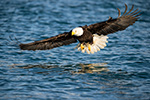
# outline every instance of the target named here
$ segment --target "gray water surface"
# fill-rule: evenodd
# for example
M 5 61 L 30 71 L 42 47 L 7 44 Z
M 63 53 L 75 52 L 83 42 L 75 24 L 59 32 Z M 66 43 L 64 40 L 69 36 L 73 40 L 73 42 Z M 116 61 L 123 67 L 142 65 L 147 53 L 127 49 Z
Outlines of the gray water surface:
M 60 100 L 128 100 L 150 100 L 150 16 L 150 0 L 126 0 L 122 1 L 118 0 L 71 0 L 0 0 L 0 100 L 43 100 L 47 99 Z M 87 25 L 106 20 L 111 16 L 115 19 L 118 15 L 117 7 L 123 12 L 125 7 L 124 2 L 131 8 L 132 4 L 136 5 L 134 9 L 138 8 L 142 11 L 140 19 L 132 26 L 123 31 L 108 35 L 109 37 L 107 47 L 92 55 L 82 53 L 74 49 L 77 43 L 66 46 L 64 46 L 50 50 L 42 51 L 21 51 L 16 43 L 15 36 L 21 43 L 27 43 L 51 37 L 70 30 L 78 26 Z M 9 39 L 9 35 L 13 40 Z

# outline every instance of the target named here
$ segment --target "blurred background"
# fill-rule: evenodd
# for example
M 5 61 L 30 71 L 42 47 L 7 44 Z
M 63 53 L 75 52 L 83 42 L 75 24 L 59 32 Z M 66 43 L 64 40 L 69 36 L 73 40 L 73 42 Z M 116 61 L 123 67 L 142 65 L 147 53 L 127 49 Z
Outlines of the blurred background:
M 44 99 L 65 100 L 94 100 L 98 99 L 105 100 L 130 100 L 128 99 L 137 100 L 149 100 L 150 98 L 150 59 L 150 1 L 148 0 L 104 0 L 34 0 L 0 0 L 0 92 L 0 100 L 11 100 L 15 99 L 30 100 Z M 77 45 L 77 43 L 66 46 L 64 46 L 50 50 L 42 51 L 24 51 L 19 49 L 18 42 L 27 43 L 51 37 L 70 30 L 78 26 L 88 25 L 106 20 L 110 17 L 117 18 L 118 14 L 117 7 L 123 14 L 125 7 L 125 2 L 128 6 L 128 11 L 134 4 L 136 10 L 138 7 L 141 13 L 140 19 L 132 26 L 123 31 L 108 35 L 109 37 L 107 46 L 99 52 L 95 53 L 92 55 L 82 53 L 73 48 Z M 15 38 L 17 38 L 17 42 Z

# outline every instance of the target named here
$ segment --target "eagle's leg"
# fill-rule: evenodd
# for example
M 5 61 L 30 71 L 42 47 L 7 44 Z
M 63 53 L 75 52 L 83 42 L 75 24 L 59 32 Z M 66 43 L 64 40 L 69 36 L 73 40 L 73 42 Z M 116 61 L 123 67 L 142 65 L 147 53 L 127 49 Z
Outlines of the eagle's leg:
M 91 46 L 92 45 L 88 44 L 88 50 L 91 51 Z

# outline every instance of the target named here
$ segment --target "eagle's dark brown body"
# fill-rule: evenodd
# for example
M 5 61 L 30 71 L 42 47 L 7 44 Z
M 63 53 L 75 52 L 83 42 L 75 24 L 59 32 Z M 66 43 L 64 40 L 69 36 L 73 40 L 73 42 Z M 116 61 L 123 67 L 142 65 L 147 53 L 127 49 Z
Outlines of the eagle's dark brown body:
M 127 12 L 127 6 L 125 3 L 125 10 L 122 16 L 120 16 L 121 14 L 120 10 L 118 9 L 119 14 L 118 17 L 119 18 L 113 19 L 111 17 L 106 21 L 101 22 L 93 24 L 92 24 L 88 26 L 87 25 L 83 26 L 82 27 L 84 31 L 83 35 L 79 37 L 76 37 L 71 35 L 71 31 L 69 32 L 65 32 L 62 34 L 56 35 L 58 36 L 51 37 L 47 39 L 42 40 L 33 42 L 34 43 L 21 44 L 19 45 L 22 50 L 43 50 L 50 49 L 61 46 L 65 45 L 69 45 L 69 44 L 77 42 L 77 39 L 80 43 L 87 42 L 85 43 L 89 42 L 91 45 L 93 42 L 93 34 L 104 35 L 105 35 L 119 31 L 126 29 L 126 28 L 134 23 L 138 20 L 138 16 L 140 16 L 138 9 L 137 8 L 134 12 L 133 10 L 134 6 Z

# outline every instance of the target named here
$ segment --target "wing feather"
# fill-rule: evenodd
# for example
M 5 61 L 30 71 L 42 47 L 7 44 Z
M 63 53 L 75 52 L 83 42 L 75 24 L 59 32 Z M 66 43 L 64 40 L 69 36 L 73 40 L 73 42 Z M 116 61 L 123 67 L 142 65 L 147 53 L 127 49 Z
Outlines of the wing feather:
M 100 35 L 105 35 L 119 31 L 126 29 L 127 27 L 135 23 L 136 20 L 137 22 L 139 15 L 140 17 L 140 10 L 139 12 L 137 8 L 134 12 L 133 10 L 134 6 L 132 6 L 132 7 L 129 11 L 128 13 L 127 10 L 127 6 L 125 3 L 125 10 L 122 16 L 120 16 L 121 14 L 120 9 L 118 9 L 118 18 L 114 19 L 110 19 L 106 21 L 97 23 L 96 24 L 92 24 L 87 27 L 89 31 L 90 31 L 94 34 L 96 33 Z
M 118 11 L 118 17 L 120 17 L 121 13 L 120 9 L 118 8 L 117 7 Z
M 125 3 L 125 10 L 122 16 L 124 16 L 126 13 L 127 9 L 127 5 Z
M 134 6 L 133 4 L 132 7 L 129 12 L 124 15 L 127 15 L 133 10 Z
M 65 33 L 57 35 L 58 36 L 51 37 L 47 39 L 42 40 L 33 42 L 32 43 L 22 44 L 19 45 L 22 50 L 46 50 L 54 48 L 65 45 L 69 45 L 69 44 L 77 42 L 77 41 L 74 37 L 73 38 L 69 32 L 65 32 Z

